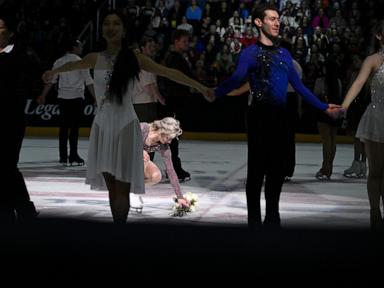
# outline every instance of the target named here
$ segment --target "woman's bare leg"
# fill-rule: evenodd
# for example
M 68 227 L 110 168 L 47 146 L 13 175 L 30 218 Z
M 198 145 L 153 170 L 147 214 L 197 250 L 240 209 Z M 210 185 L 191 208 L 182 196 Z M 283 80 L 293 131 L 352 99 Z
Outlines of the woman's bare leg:
M 152 185 L 156 184 L 160 182 L 162 177 L 160 169 L 158 168 L 156 164 L 151 161 L 148 161 L 144 163 L 144 171 L 145 183 L 151 185 Z

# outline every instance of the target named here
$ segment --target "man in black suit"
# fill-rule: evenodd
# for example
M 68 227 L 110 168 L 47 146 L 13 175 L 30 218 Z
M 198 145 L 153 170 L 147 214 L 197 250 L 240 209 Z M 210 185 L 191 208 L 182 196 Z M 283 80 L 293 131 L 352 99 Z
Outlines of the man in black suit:
M 176 69 L 191 77 L 193 76 L 188 62 L 182 54 L 187 51 L 189 46 L 189 40 L 190 34 L 184 30 L 175 30 L 172 38 L 173 48 L 165 57 L 165 64 L 167 67 Z M 168 116 L 177 118 L 182 126 L 183 120 L 182 118 L 183 114 L 183 107 L 186 95 L 190 94 L 190 88 L 172 81 L 165 79 L 163 85 L 165 91 L 163 95 L 166 101 L 164 117 Z M 181 161 L 179 154 L 179 139 L 174 138 L 170 145 L 173 165 L 180 181 L 185 181 L 190 180 L 190 173 L 186 171 L 182 168 Z
M 24 111 L 26 100 L 26 94 L 30 85 L 27 84 L 32 79 L 33 71 L 28 57 L 21 47 L 15 42 L 14 23 L 10 17 L 11 13 L 6 13 L 6 11 L 1 11 L 0 16 L 0 93 L 2 100 L 3 113 L 1 113 L 2 133 L 6 138 L 2 143 L 3 147 L 2 160 L 2 187 L 8 187 L 1 192 L 0 211 L 0 223 L 10 224 L 16 221 L 29 221 L 36 218 L 38 213 L 33 203 L 30 199 L 23 176 L 18 168 L 19 155 L 23 141 L 26 123 Z

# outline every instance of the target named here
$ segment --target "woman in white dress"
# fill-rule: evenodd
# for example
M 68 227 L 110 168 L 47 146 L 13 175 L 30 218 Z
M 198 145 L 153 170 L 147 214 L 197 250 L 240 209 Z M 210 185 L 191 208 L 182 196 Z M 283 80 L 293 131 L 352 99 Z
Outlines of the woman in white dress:
M 56 69 L 45 72 L 42 78 L 46 81 L 51 78 L 57 73 L 80 69 L 94 69 L 94 82 L 95 92 L 98 104 L 98 112 L 93 122 L 90 135 L 86 179 L 86 183 L 90 184 L 92 189 L 100 189 L 106 186 L 108 190 L 110 205 L 114 223 L 126 223 L 130 207 L 130 200 L 129 193 L 144 194 L 143 143 L 139 121 L 134 110 L 132 102 L 132 95 L 137 92 L 138 75 L 141 69 L 148 71 L 185 85 L 195 88 L 205 96 L 207 100 L 213 101 L 212 90 L 174 69 L 170 69 L 154 62 L 149 58 L 126 47 L 124 19 L 120 14 L 114 11 L 109 11 L 102 22 L 102 35 L 106 42 L 106 50 L 86 55 L 83 59 L 75 62 L 70 62 Z
M 384 201 L 384 21 L 382 20 L 375 25 L 374 34 L 376 42 L 376 52 L 365 59 L 358 75 L 348 91 L 342 105 L 346 110 L 356 97 L 368 79 L 371 81 L 371 102 L 366 109 L 360 121 L 355 137 L 360 139 L 364 143 L 369 166 L 367 186 L 368 195 L 370 206 L 370 218 L 371 228 L 375 230 L 384 228 L 384 221 L 380 209 L 380 200 Z

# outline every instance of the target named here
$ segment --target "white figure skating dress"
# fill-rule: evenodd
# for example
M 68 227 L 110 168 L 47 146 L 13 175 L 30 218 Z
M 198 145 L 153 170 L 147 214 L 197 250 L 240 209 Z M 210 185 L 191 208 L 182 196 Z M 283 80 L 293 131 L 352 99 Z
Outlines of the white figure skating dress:
M 98 56 L 94 71 L 94 85 L 96 97 L 98 105 L 98 111 L 93 122 L 90 135 L 89 144 L 86 179 L 86 183 L 91 185 L 91 189 L 106 189 L 106 187 L 102 173 L 107 172 L 114 176 L 117 180 L 129 183 L 131 183 L 131 193 L 141 194 L 145 193 L 143 159 L 143 145 L 140 124 L 132 104 L 132 95 L 137 92 L 137 80 L 132 80 L 124 96 L 122 104 L 112 103 L 105 99 L 105 93 L 111 74 L 113 63 L 105 52 L 100 52 Z

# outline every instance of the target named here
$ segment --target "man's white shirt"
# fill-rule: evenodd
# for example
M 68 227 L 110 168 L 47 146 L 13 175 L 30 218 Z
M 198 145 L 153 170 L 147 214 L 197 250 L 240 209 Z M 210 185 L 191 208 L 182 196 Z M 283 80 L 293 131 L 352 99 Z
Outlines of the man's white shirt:
M 93 84 L 93 80 L 88 69 L 82 70 L 76 70 L 68 72 L 63 72 L 56 74 L 54 78 L 49 82 L 53 84 L 58 83 L 58 98 L 67 99 L 84 98 L 84 93 L 85 85 Z M 65 55 L 55 61 L 53 65 L 53 69 L 57 68 L 63 65 L 68 62 L 71 62 L 81 60 L 81 59 L 78 55 L 71 53 L 66 53 Z

